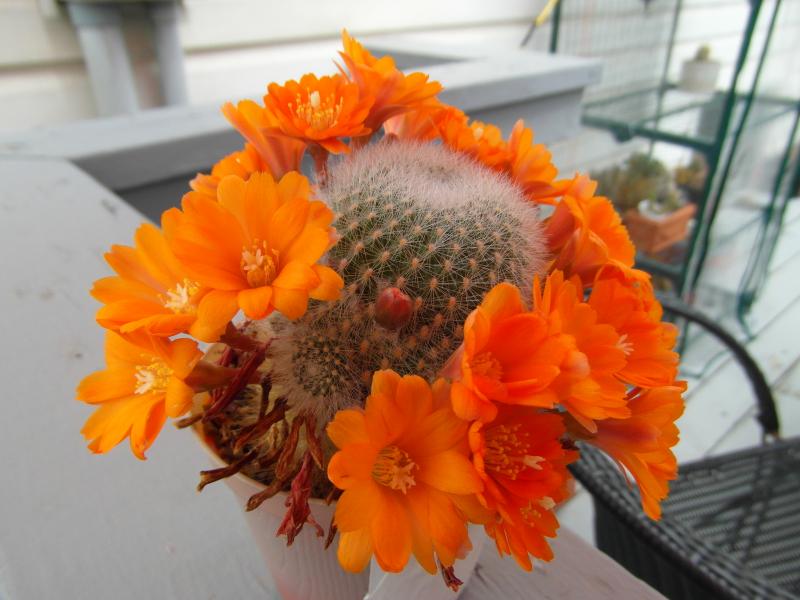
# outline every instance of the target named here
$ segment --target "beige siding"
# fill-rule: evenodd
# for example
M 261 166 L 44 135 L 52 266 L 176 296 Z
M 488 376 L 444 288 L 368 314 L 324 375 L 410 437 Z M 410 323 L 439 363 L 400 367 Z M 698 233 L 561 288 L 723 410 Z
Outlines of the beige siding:
M 307 0 L 290 2 L 273 0 L 184 0 L 180 31 L 186 55 L 187 82 L 192 103 L 217 103 L 223 99 L 258 94 L 268 80 L 297 76 L 298 63 L 323 71 L 332 70 L 330 59 L 335 55 L 336 38 L 343 26 L 358 34 L 418 29 L 446 28 L 456 30 L 478 24 L 524 22 L 538 4 L 529 0 L 461 1 L 404 0 L 401 12 L 395 2 L 368 0 Z M 1 0 L 0 5 L 0 39 L 5 40 L 0 51 L 0 132 L 93 117 L 95 111 L 77 37 L 64 12 L 43 10 L 47 0 Z M 125 33 L 132 56 L 141 107 L 159 105 L 160 98 L 145 14 L 135 7 L 127 9 Z

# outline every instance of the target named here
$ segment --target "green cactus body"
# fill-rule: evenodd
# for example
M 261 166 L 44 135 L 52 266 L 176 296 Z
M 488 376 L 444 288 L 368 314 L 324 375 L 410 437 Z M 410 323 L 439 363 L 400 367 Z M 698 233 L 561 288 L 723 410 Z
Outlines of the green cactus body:
M 320 192 L 336 213 L 335 226 L 340 237 L 328 255 L 329 264 L 340 272 L 346 284 L 341 298 L 336 302 L 314 303 L 305 316 L 293 323 L 279 316 L 270 323 L 278 336 L 272 347 L 275 381 L 298 410 L 310 410 L 324 424 L 339 409 L 364 402 L 373 371 L 389 367 L 402 374 L 415 373 L 432 380 L 462 341 L 464 320 L 496 283 L 508 280 L 529 293 L 534 274 L 543 272 L 546 248 L 536 206 L 525 200 L 520 190 L 507 180 L 470 160 L 438 145 L 385 141 L 365 147 L 332 167 L 327 185 Z M 385 288 L 397 288 L 410 298 L 413 307 L 410 319 L 397 330 L 388 330 L 374 321 L 376 298 Z

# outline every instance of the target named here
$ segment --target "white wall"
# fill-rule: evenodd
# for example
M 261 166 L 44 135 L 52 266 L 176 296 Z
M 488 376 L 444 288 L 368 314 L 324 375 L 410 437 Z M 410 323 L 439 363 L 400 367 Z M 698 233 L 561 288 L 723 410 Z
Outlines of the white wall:
M 543 0 L 245 0 L 184 0 L 181 26 L 190 102 L 214 105 L 230 99 L 259 96 L 268 82 L 296 77 L 306 70 L 330 72 L 338 45 L 338 33 L 343 27 L 360 36 L 403 31 L 422 42 L 481 45 L 496 48 L 517 48 L 531 17 L 545 4 Z M 0 0 L 0 132 L 93 117 L 95 112 L 79 46 L 71 24 L 57 9 L 49 16 L 41 9 L 53 0 Z M 661 76 L 675 0 L 612 0 L 564 0 L 559 51 L 604 59 L 604 82 L 587 91 L 588 101 L 658 84 Z M 713 56 L 724 64 L 720 82 L 729 80 L 747 14 L 748 0 L 684 0 L 670 75 L 676 81 L 682 60 L 692 56 L 699 45 L 710 44 Z M 587 129 L 580 137 L 553 146 L 556 163 L 564 174 L 620 162 L 643 143 L 617 144 L 608 133 Z M 800 25 L 800 0 L 783 1 L 780 33 L 773 42 L 774 55 L 763 75 L 769 86 L 798 94 L 799 79 L 797 66 Z M 161 102 L 149 33 L 149 22 L 134 9 L 125 32 L 133 57 L 141 107 L 156 106 Z M 529 47 L 545 51 L 549 44 L 549 24 L 537 31 Z M 754 64 L 751 60 L 746 75 L 751 77 Z
M 414 29 L 459 28 L 480 25 L 523 23 L 545 2 L 539 0 L 405 0 L 401 3 L 387 0 L 184 0 L 181 27 L 190 99 L 194 103 L 218 103 L 224 99 L 253 95 L 263 89 L 266 82 L 299 75 L 292 67 L 304 56 L 319 56 L 324 48 L 332 59 L 338 46 L 337 37 L 344 26 L 357 35 Z M 67 17 L 48 0 L 0 0 L 0 132 L 93 117 L 95 111 L 77 37 Z M 149 33 L 150 24 L 142 10 L 128 6 L 125 32 L 134 65 L 141 107 L 155 106 L 161 103 Z M 329 59 L 318 64 L 312 59 L 311 66 L 327 72 L 333 68 Z

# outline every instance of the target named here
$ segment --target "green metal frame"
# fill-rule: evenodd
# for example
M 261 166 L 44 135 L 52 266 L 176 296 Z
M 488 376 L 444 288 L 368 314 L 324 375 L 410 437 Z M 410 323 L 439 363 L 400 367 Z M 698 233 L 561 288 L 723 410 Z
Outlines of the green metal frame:
M 563 0 L 558 2 L 553 12 L 552 20 L 550 44 L 550 53 L 557 53 L 558 46 L 558 42 L 561 20 L 561 14 L 563 2 L 567 0 Z
M 775 251 L 784 220 L 785 213 L 792 195 L 800 186 L 800 101 L 795 108 L 795 115 L 791 134 L 788 139 L 773 187 L 771 200 L 762 216 L 757 245 L 757 251 L 748 265 L 739 290 L 737 306 L 737 316 L 740 322 L 746 325 L 746 316 L 753 304 L 764 282 Z M 793 175 L 790 184 L 784 189 L 785 176 L 793 170 Z
M 754 103 L 776 103 L 782 108 L 761 121 L 766 122 L 792 111 L 796 112 L 795 127 L 800 116 L 800 103 L 795 99 L 758 96 L 758 86 L 782 0 L 775 0 L 761 48 L 752 47 L 753 38 L 766 2 L 762 0 L 749 0 L 749 10 L 731 80 L 722 100 L 722 108 L 714 137 L 683 135 L 664 130 L 661 125 L 664 118 L 700 108 L 708 102 L 689 102 L 678 107 L 664 108 L 664 97 L 673 88 L 666 81 L 672 59 L 673 46 L 683 1 L 677 0 L 670 33 L 670 43 L 660 86 L 590 103 L 584 107 L 583 125 L 610 131 L 619 142 L 639 137 L 655 142 L 665 142 L 694 150 L 705 157 L 709 170 L 698 211 L 697 225 L 690 235 L 684 260 L 679 264 L 669 264 L 644 256 L 637 257 L 637 265 L 646 270 L 667 277 L 672 281 L 679 296 L 686 298 L 695 288 L 709 249 L 711 233 L 744 129 L 762 124 L 749 119 Z M 653 114 L 634 120 L 598 114 L 598 110 L 646 94 L 656 94 L 656 109 Z M 778 209 L 781 180 L 775 182 L 773 198 L 762 217 L 764 233 L 776 217 L 781 221 L 785 210 L 785 203 Z M 742 74 L 748 58 L 754 52 L 758 52 L 758 60 L 752 84 L 746 92 L 740 92 Z M 744 326 L 744 316 L 756 292 L 751 284 L 746 286 L 737 302 L 739 319 Z M 563 0 L 554 16 L 550 51 L 557 51 L 561 8 L 567 0 Z M 774 250 L 775 240 L 764 234 L 765 247 L 756 249 L 762 260 L 769 260 Z M 789 137 L 784 155 L 784 168 L 788 167 L 794 135 Z

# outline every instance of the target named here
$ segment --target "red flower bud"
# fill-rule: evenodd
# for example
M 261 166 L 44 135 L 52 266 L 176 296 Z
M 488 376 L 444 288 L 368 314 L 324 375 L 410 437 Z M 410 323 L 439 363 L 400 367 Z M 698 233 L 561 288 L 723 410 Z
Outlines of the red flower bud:
M 391 287 L 383 290 L 379 294 L 375 304 L 375 314 L 374 318 L 377 323 L 387 329 L 392 330 L 398 330 L 408 323 L 411 317 L 413 308 L 413 302 L 409 296 L 396 287 Z

